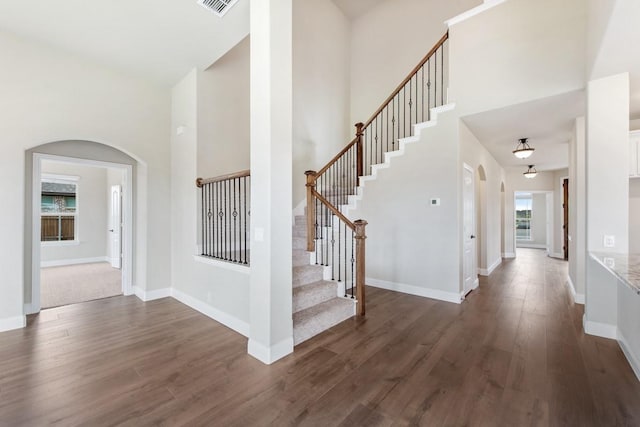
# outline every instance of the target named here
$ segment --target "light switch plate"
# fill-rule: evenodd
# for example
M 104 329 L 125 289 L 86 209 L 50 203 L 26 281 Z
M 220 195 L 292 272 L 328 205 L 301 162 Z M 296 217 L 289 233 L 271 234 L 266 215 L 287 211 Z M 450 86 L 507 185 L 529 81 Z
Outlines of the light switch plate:
M 615 247 L 615 236 L 611 235 L 604 235 L 603 244 L 603 246 L 607 248 L 611 248 Z
M 265 229 L 256 227 L 255 230 L 255 241 L 262 242 L 260 241 L 264 241 L 264 230 Z

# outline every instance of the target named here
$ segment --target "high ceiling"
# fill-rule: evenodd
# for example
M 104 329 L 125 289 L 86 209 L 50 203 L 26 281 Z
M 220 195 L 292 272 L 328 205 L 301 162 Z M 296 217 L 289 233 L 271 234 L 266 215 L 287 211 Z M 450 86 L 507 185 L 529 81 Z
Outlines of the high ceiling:
M 345 15 L 351 20 L 355 19 L 359 16 L 366 13 L 378 5 L 382 3 L 387 0 L 333 0 L 334 4 L 340 8 Z
M 556 170 L 568 167 L 568 143 L 571 138 L 576 117 L 584 115 L 585 98 L 583 90 L 525 103 L 501 109 L 484 112 L 465 117 L 463 121 L 498 162 L 504 167 L 521 166 L 525 171 L 528 164 L 535 164 L 538 171 Z M 529 143 L 535 150 L 530 158 L 522 160 L 515 157 L 512 153 L 520 138 L 529 138 Z
M 194 66 L 205 68 L 216 60 L 249 33 L 249 0 L 240 0 L 222 19 L 198 5 L 196 0 L 166 0 L 161 2 L 149 0 L 117 0 L 105 1 L 69 0 L 2 0 L 0 7 L 0 30 L 43 43 L 118 69 L 134 75 L 144 76 L 162 85 L 173 85 Z

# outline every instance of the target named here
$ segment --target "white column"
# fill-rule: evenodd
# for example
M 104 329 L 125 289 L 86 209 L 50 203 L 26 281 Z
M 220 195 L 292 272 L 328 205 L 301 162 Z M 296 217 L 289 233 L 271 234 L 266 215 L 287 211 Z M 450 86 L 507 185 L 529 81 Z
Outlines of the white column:
M 251 64 L 250 79 L 251 125 L 251 268 L 250 291 L 250 336 L 248 346 L 248 353 L 267 364 L 275 361 L 293 351 L 292 304 L 292 76 L 292 0 L 251 0 L 250 6 Z
M 629 79 L 628 72 L 595 80 L 589 83 L 587 92 L 586 173 L 586 211 L 587 251 L 594 252 L 628 253 L 629 181 Z M 617 323 L 617 282 L 611 274 L 605 272 L 587 254 L 585 322 L 585 332 L 615 338 Z M 604 236 L 613 236 L 615 240 L 615 247 L 604 247 Z

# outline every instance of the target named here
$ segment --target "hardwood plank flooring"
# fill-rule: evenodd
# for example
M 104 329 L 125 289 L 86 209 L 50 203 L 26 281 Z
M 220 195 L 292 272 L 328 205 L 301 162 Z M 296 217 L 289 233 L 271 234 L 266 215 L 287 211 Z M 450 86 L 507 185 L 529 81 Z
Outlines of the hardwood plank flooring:
M 444 426 L 640 426 L 640 385 L 616 342 L 583 334 L 581 324 L 583 307 L 573 303 L 566 286 L 567 262 L 548 258 L 539 250 L 518 250 L 518 259 L 505 261 L 489 278 L 481 278 L 480 286 L 461 306 L 369 287 L 366 319 L 351 319 L 296 347 L 295 353 L 268 367 L 246 354 L 247 339 L 170 298 L 144 303 L 133 297 L 117 297 L 47 310 L 30 318 L 26 329 L 0 333 L 0 426 L 145 426 L 149 425 L 188 426 L 400 426 L 411 425 Z

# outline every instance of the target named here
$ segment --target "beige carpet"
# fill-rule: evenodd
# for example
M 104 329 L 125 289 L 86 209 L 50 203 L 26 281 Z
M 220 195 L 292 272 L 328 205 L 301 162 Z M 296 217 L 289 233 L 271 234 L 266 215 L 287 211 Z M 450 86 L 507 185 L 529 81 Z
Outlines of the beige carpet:
M 47 308 L 104 298 L 122 294 L 121 279 L 121 270 L 113 268 L 108 262 L 84 264 L 66 266 L 41 268 L 41 308 Z

